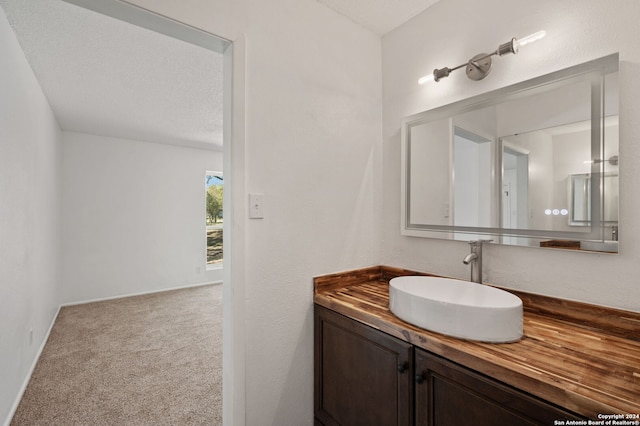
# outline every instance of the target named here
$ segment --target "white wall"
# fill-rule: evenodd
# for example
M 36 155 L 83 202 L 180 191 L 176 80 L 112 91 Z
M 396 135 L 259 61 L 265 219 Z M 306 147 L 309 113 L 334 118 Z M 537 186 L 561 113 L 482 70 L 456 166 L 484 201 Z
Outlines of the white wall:
M 454 183 L 454 195 L 453 212 L 455 218 L 453 223 L 458 226 L 486 227 L 491 226 L 491 201 L 492 197 L 491 190 L 492 147 L 490 142 L 478 142 L 454 134 L 454 152 L 453 157 L 455 182 Z M 430 184 L 428 177 L 426 185 Z
M 60 131 L 46 100 L 3 13 L 0 8 L 0 67 L 2 74 L 0 83 L 0 423 L 4 423 L 10 414 L 55 315 L 59 304 L 60 262 L 59 228 L 60 218 Z M 34 331 L 30 340 L 30 329 Z
M 447 118 L 410 127 L 410 140 L 411 160 L 408 164 L 411 185 L 410 190 L 411 202 L 409 206 L 409 218 L 411 223 L 420 224 L 451 225 L 454 220 L 454 215 L 448 212 L 455 210 L 454 200 L 452 196 L 451 162 L 452 154 L 449 142 L 452 138 L 453 128 L 450 119 Z M 437 176 L 439 180 L 429 179 L 430 176 Z
M 192 148 L 91 135 L 65 131 L 63 137 L 63 301 L 69 303 L 162 290 L 172 288 L 221 281 L 222 270 L 206 271 L 205 196 L 205 171 L 222 171 L 222 153 Z
M 640 223 L 637 219 L 640 208 L 640 168 L 634 166 L 640 159 L 640 127 L 638 98 L 640 94 L 640 41 L 634 29 L 640 12 L 640 2 L 629 0 L 606 2 L 598 0 L 537 1 L 489 0 L 481 2 L 466 0 L 443 0 L 383 38 L 384 123 L 383 142 L 384 204 L 382 246 L 382 263 L 468 279 L 469 271 L 461 262 L 469 247 L 460 242 L 425 239 L 399 236 L 400 204 L 400 124 L 403 117 L 613 53 L 620 52 L 620 191 L 624 194 L 620 199 L 620 255 L 613 255 L 492 245 L 485 249 L 485 280 L 505 287 L 632 310 L 640 312 L 640 286 L 637 279 L 637 265 L 640 260 Z M 462 70 L 436 84 L 417 86 L 417 79 L 435 68 L 455 66 L 478 53 L 490 50 L 513 37 L 521 37 L 541 29 L 547 30 L 547 37 L 513 55 L 496 58 L 492 72 L 484 81 L 474 82 L 468 79 Z
M 234 383 L 234 424 L 313 424 L 313 373 L 312 276 L 375 264 L 379 259 L 381 152 L 381 51 L 379 38 L 315 1 L 285 0 L 266 2 L 259 0 L 192 0 L 182 1 L 133 0 L 132 3 L 235 41 L 242 40 L 246 57 L 235 60 L 234 78 L 246 77 L 242 99 L 235 103 L 245 121 L 243 128 L 235 128 L 234 140 L 245 142 L 232 147 L 234 158 L 243 170 L 237 169 L 236 205 L 232 225 L 238 237 L 233 242 L 235 248 L 241 247 L 233 261 L 234 266 L 231 286 L 235 311 L 247 313 L 234 322 L 234 337 L 245 341 L 246 350 L 235 354 L 234 368 L 246 374 L 247 384 Z M 249 220 L 246 215 L 247 195 L 250 191 L 264 193 L 265 219 Z

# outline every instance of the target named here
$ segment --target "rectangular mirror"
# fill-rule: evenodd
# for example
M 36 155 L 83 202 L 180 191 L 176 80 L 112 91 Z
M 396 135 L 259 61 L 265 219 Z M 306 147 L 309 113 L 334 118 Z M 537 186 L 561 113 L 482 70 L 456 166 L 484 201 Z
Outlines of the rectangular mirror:
M 618 230 L 618 55 L 616 54 L 405 118 L 402 125 L 402 231 L 404 235 L 465 240 L 490 237 L 496 243 L 594 251 L 617 252 Z

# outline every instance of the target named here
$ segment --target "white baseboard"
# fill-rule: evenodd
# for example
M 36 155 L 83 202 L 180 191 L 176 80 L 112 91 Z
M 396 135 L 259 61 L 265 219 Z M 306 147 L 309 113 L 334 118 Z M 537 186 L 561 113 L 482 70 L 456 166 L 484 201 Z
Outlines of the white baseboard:
M 125 294 L 94 299 L 88 300 L 65 303 L 60 306 L 62 307 L 71 306 L 104 301 L 119 299 L 123 298 L 164 292 L 210 285 L 222 284 L 222 280 L 210 282 L 180 286 L 170 288 L 134 293 Z
M 9 413 L 8 417 L 5 421 L 4 426 L 9 426 L 15 414 L 26 389 L 29 383 L 36 366 L 47 342 L 53 327 L 57 319 L 60 312 L 61 306 L 59 306 L 42 341 L 33 361 L 31 366 L 19 391 Z

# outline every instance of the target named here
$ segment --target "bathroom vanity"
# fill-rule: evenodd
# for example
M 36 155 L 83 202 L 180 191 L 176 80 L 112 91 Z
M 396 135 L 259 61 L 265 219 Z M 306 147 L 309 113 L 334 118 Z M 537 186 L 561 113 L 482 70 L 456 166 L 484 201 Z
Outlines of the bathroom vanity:
M 429 274 L 382 266 L 317 277 L 314 281 L 315 357 L 315 422 L 320 425 L 431 425 L 476 424 L 553 424 L 582 419 L 603 420 L 602 416 L 620 414 L 622 420 L 639 421 L 640 409 L 640 314 L 516 292 L 524 304 L 524 336 L 518 342 L 495 344 L 458 339 L 419 328 L 398 319 L 389 310 L 388 280 L 398 276 Z

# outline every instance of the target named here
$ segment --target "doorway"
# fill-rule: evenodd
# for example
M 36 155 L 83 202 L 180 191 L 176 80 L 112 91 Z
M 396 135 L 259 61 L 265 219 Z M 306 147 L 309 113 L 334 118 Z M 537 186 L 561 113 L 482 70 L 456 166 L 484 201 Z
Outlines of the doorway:
M 232 189 L 234 173 L 232 169 L 231 148 L 231 130 L 232 82 L 234 50 L 232 43 L 227 40 L 169 19 L 165 18 L 124 2 L 113 0 L 62 0 L 116 19 L 166 35 L 220 53 L 224 58 L 223 72 L 224 76 L 224 120 L 224 142 L 222 146 L 226 181 L 224 217 L 232 218 Z M 232 333 L 227 332 L 234 329 L 230 321 L 234 317 L 232 310 L 233 293 L 239 294 L 238 287 L 231 291 L 231 262 L 234 251 L 230 250 L 233 231 L 227 221 L 224 226 L 225 275 L 223 285 L 225 289 L 224 304 L 224 342 L 226 364 L 243 367 L 239 360 L 229 363 L 233 356 L 233 345 L 237 345 L 238 339 L 232 339 Z M 225 374 L 225 388 L 231 386 L 233 380 L 226 379 L 236 377 L 232 371 Z M 238 394 L 242 394 L 242 386 L 238 384 L 236 388 Z M 227 402 L 225 397 L 224 405 L 229 405 L 231 401 Z M 192 264 L 191 270 L 195 269 Z M 223 393 L 229 394 L 228 390 Z M 233 341 L 231 345 L 226 344 Z
M 503 161 L 502 202 L 502 227 L 512 229 L 528 229 L 528 185 L 528 177 L 529 161 L 528 154 L 508 147 L 504 146 L 502 157 Z

